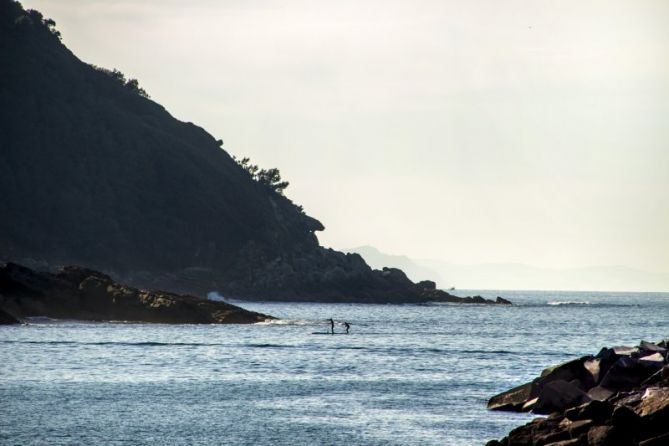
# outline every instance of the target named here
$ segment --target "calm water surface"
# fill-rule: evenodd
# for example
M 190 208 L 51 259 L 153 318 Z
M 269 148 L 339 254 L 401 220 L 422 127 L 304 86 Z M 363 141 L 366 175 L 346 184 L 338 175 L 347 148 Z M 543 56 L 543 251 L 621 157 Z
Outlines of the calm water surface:
M 545 367 L 616 344 L 637 344 L 641 339 L 655 341 L 669 337 L 669 293 L 503 292 L 480 292 L 487 297 L 503 296 L 515 301 L 516 306 L 307 304 L 241 303 L 246 308 L 285 318 L 278 323 L 237 326 L 166 325 L 40 321 L 21 327 L 0 327 L 0 444 L 60 445 L 71 444 L 202 445 L 236 444 L 245 445 L 481 445 L 531 418 L 527 415 L 487 412 L 485 408 L 488 397 L 532 378 Z M 350 336 L 313 335 L 330 327 L 323 321 L 330 317 L 353 324 Z

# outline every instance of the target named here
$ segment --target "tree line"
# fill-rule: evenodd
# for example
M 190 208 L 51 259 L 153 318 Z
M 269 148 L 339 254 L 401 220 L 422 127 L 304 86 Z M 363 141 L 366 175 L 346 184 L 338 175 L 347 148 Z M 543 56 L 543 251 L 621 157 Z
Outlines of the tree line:
M 257 164 L 252 164 L 249 157 L 245 157 L 239 160 L 236 156 L 232 155 L 232 159 L 250 175 L 252 179 L 276 192 L 281 195 L 283 195 L 283 191 L 288 187 L 289 183 L 288 181 L 282 181 L 281 175 L 279 169 L 275 168 L 265 169 L 261 169 Z
M 150 98 L 149 94 L 140 86 L 138 80 L 134 78 L 126 79 L 125 75 L 119 70 L 115 69 L 109 70 L 109 69 L 90 64 L 91 67 L 97 71 L 102 73 L 115 80 L 121 85 L 127 89 L 141 96 L 146 98 Z

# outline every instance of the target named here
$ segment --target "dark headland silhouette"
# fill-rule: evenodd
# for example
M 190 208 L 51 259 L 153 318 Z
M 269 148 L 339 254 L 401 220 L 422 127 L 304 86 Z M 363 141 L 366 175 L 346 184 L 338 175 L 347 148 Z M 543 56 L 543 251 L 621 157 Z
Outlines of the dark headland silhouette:
M 214 289 L 231 298 L 316 301 L 509 303 L 503 299 L 459 298 L 437 289 L 433 281 L 413 282 L 399 269 L 372 270 L 358 254 L 345 254 L 320 246 L 315 233 L 325 227 L 282 194 L 286 185 L 274 169 L 252 171 L 253 165 L 232 159 L 218 140 L 196 125 L 173 118 L 163 107 L 151 100 L 135 79 L 128 80 L 119 71 L 102 69 L 81 61 L 62 44 L 54 22 L 12 0 L 0 0 L 0 235 L 0 261 L 20 263 L 37 270 L 51 270 L 60 265 L 77 265 L 98 270 L 129 285 L 202 295 Z

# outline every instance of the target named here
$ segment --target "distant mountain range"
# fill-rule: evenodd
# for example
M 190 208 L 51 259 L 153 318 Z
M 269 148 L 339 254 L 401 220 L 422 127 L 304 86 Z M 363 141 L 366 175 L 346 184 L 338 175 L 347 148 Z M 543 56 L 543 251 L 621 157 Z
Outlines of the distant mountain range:
M 400 268 L 412 281 L 431 280 L 443 287 L 445 282 L 442 276 L 438 273 L 436 268 L 430 267 L 425 264 L 409 258 L 403 255 L 393 255 L 383 253 L 376 248 L 371 246 L 367 245 L 349 249 L 344 249 L 343 252 L 360 254 L 372 268 L 379 269 L 385 267 Z
M 537 289 L 587 291 L 669 291 L 669 273 L 655 273 L 622 266 L 599 266 L 559 269 L 540 268 L 516 263 L 457 264 L 431 259 L 413 259 L 406 256 L 386 254 L 371 246 L 363 246 L 345 250 L 360 254 L 371 267 L 378 268 L 385 266 L 401 268 L 412 280 L 434 280 L 441 289 L 453 287 L 464 289 Z

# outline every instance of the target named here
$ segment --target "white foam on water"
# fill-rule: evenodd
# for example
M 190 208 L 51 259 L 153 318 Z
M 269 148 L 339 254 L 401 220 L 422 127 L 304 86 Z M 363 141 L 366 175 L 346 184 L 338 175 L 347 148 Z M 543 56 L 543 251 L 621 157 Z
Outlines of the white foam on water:
M 290 325 L 299 326 L 320 325 L 324 325 L 323 321 L 310 320 L 302 319 L 276 319 L 274 320 L 267 320 L 255 323 L 255 325 Z
M 225 302 L 226 300 L 224 296 L 215 291 L 212 291 L 207 294 L 207 299 L 211 301 L 221 302 Z

